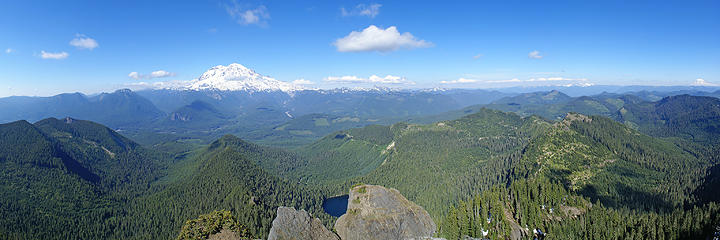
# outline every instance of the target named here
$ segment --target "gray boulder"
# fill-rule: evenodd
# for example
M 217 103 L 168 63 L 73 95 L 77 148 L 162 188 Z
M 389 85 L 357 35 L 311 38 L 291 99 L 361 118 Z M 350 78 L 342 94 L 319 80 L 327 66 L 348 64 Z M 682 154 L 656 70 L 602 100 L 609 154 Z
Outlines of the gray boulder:
M 278 207 L 277 214 L 273 221 L 268 240 L 339 240 L 338 236 L 326 228 L 318 218 L 313 218 L 304 210 L 297 211 L 293 208 L 285 207 Z
M 346 240 L 353 240 L 358 239 L 369 240 L 376 239 L 380 240 L 395 239 L 427 239 L 432 237 L 436 230 L 436 226 L 430 216 L 423 208 L 408 200 L 395 189 L 387 189 L 381 186 L 371 185 L 362 185 L 351 188 L 348 203 L 348 211 L 337 220 L 334 227 L 341 239 Z

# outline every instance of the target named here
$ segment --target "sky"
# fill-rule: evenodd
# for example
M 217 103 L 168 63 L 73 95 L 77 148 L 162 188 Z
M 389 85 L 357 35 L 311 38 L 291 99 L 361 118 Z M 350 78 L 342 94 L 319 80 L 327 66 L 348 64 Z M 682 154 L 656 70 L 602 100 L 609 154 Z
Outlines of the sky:
M 317 88 L 349 87 L 371 85 L 405 88 L 486 88 L 539 85 L 720 85 L 720 1 L 357 1 L 253 1 L 231 0 L 157 1 L 66 1 L 4 0 L 0 9 L 0 97 L 16 95 L 46 96 L 66 92 L 82 92 L 88 94 L 134 86 L 144 83 L 193 80 L 213 66 L 239 63 L 260 73 L 280 80 Z

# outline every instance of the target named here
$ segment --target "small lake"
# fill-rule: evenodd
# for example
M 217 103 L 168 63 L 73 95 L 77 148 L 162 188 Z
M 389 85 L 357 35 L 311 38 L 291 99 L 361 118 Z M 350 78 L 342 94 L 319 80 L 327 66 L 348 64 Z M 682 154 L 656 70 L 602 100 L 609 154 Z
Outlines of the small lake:
M 348 203 L 349 195 L 340 195 L 342 196 L 338 196 L 326 199 L 323 202 L 323 207 L 324 211 L 330 215 L 337 217 L 339 217 L 346 213 Z

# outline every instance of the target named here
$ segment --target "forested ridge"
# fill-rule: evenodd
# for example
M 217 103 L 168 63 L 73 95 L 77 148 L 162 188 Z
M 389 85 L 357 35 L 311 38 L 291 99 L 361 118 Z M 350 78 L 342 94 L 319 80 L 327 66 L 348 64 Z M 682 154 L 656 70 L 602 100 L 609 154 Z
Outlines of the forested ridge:
M 647 108 L 643 120 L 633 119 L 641 123 L 637 131 L 607 118 L 570 114 L 542 136 L 533 141 L 524 151 L 523 161 L 528 167 L 528 176 L 507 184 L 501 184 L 460 202 L 451 208 L 441 225 L 443 236 L 453 240 L 465 236 L 498 239 L 520 236 L 553 239 L 706 239 L 720 232 L 720 208 L 717 204 L 717 116 L 717 99 L 686 96 L 667 97 L 655 104 L 644 104 Z M 644 134 L 662 137 L 656 138 Z
M 507 239 L 512 237 L 550 239 L 705 239 L 712 236 L 720 225 L 720 207 L 716 202 L 677 209 L 662 213 L 641 211 L 625 208 L 612 208 L 570 192 L 561 183 L 542 178 L 536 179 L 515 181 L 508 186 L 496 186 L 450 208 L 448 214 L 440 226 L 443 238 L 452 239 L 460 239 L 466 236 L 479 238 L 484 237 L 492 239 Z
M 261 168 L 254 157 L 260 147 L 243 141 L 229 134 L 214 142 L 185 163 L 169 175 L 169 184 L 162 190 L 136 199 L 128 204 L 126 217 L 118 227 L 116 238 L 135 238 L 139 239 L 158 238 L 171 238 L 177 235 L 185 221 L 216 210 L 229 210 L 242 226 L 246 226 L 251 236 L 262 238 L 268 234 L 277 207 L 286 206 L 304 209 L 316 216 L 327 220 L 331 217 L 323 212 L 321 207 L 324 194 L 318 190 L 283 179 Z M 263 158 L 276 161 L 283 161 L 284 154 L 276 155 L 281 159 L 273 159 L 274 155 L 266 154 Z
M 447 206 L 463 196 L 468 196 L 472 193 L 499 182 L 505 182 L 522 154 L 522 150 L 529 140 L 552 125 L 536 117 L 522 118 L 515 114 L 486 109 L 481 112 L 455 120 L 425 125 L 398 123 L 391 126 L 373 126 L 334 133 L 303 150 L 304 162 L 295 172 L 301 180 L 308 183 L 325 185 L 332 193 L 339 194 L 344 192 L 352 185 L 358 183 L 376 184 L 396 188 L 405 196 L 424 207 L 434 218 L 438 218 L 446 212 Z
M 245 142 L 233 136 L 226 136 L 180 160 L 173 160 L 170 156 L 145 149 L 111 130 L 94 123 L 69 118 L 64 120 L 48 119 L 32 124 L 22 121 L 0 125 L 0 161 L 3 165 L 1 179 L 2 192 L 0 209 L 5 217 L 0 222 L 0 237 L 15 239 L 111 238 L 120 239 L 166 239 L 175 237 L 185 221 L 215 210 L 225 209 L 231 211 L 241 225 L 248 227 L 248 235 L 256 237 L 266 237 L 277 206 L 289 206 L 307 210 L 329 222 L 330 216 L 322 212 L 321 205 L 324 194 L 319 190 L 288 181 L 271 173 L 278 163 L 289 163 L 294 154 Z M 268 170 L 264 170 L 261 165 L 267 166 Z
M 145 150 L 111 130 L 95 123 L 67 118 L 62 121 L 52 118 L 33 124 L 23 121 L 0 125 L 0 161 L 2 165 L 0 177 L 1 189 L 0 204 L 3 217 L 0 221 L 0 232 L 10 238 L 28 239 L 39 238 L 43 239 L 64 238 L 91 238 L 107 236 L 113 232 L 113 224 L 121 214 L 124 203 L 150 189 L 150 185 L 163 170 L 164 155 Z M 77 226 L 71 228 L 65 226 Z
M 33 124 L 21 121 L 0 125 L 0 211 L 5 217 L 0 220 L 0 237 L 15 239 L 165 239 L 177 237 L 183 226 L 200 226 L 230 223 L 229 227 L 242 230 L 245 237 L 266 238 L 278 205 L 304 209 L 330 227 L 335 219 L 322 211 L 322 199 L 347 192 L 350 186 L 359 183 L 376 184 L 397 189 L 410 200 L 425 208 L 440 227 L 440 236 L 455 239 L 465 236 L 498 239 L 539 236 L 551 239 L 689 239 L 707 237 L 719 223 L 717 197 L 720 175 L 718 154 L 720 147 L 720 106 L 716 98 L 685 96 L 681 95 L 651 102 L 628 98 L 623 104 L 606 99 L 606 103 L 618 103 L 616 116 L 593 116 L 569 112 L 558 121 L 482 108 L 465 117 L 426 124 L 396 123 L 389 126 L 377 125 L 338 131 L 308 145 L 290 150 L 263 146 L 227 135 L 197 149 L 178 143 L 143 146 L 100 124 L 71 118 L 42 120 Z M 569 103 L 577 100 L 558 93 L 548 95 L 526 95 L 537 104 Z M 209 233 L 190 228 L 185 233 L 205 236 Z

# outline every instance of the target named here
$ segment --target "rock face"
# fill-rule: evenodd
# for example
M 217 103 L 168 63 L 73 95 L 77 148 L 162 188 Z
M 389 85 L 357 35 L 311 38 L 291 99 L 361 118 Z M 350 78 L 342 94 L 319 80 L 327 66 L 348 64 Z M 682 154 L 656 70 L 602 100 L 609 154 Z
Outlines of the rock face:
M 224 229 L 223 229 L 219 232 L 208 236 L 208 240 L 245 240 L 250 239 L 246 237 L 244 238 L 239 236 L 234 232 L 230 230 Z
M 313 218 L 304 210 L 297 211 L 293 208 L 285 207 L 278 207 L 276 218 L 273 221 L 268 240 L 339 240 L 338 236 L 326 228 L 318 218 Z
M 433 236 L 436 230 L 436 226 L 429 215 L 423 208 L 408 200 L 395 189 L 387 189 L 381 186 L 369 185 L 361 185 L 352 188 L 350 191 L 348 205 L 348 212 L 340 217 L 335 224 L 335 229 L 342 240 L 350 240 L 361 239 L 365 240 L 376 239 L 380 240 L 393 239 L 427 239 Z

